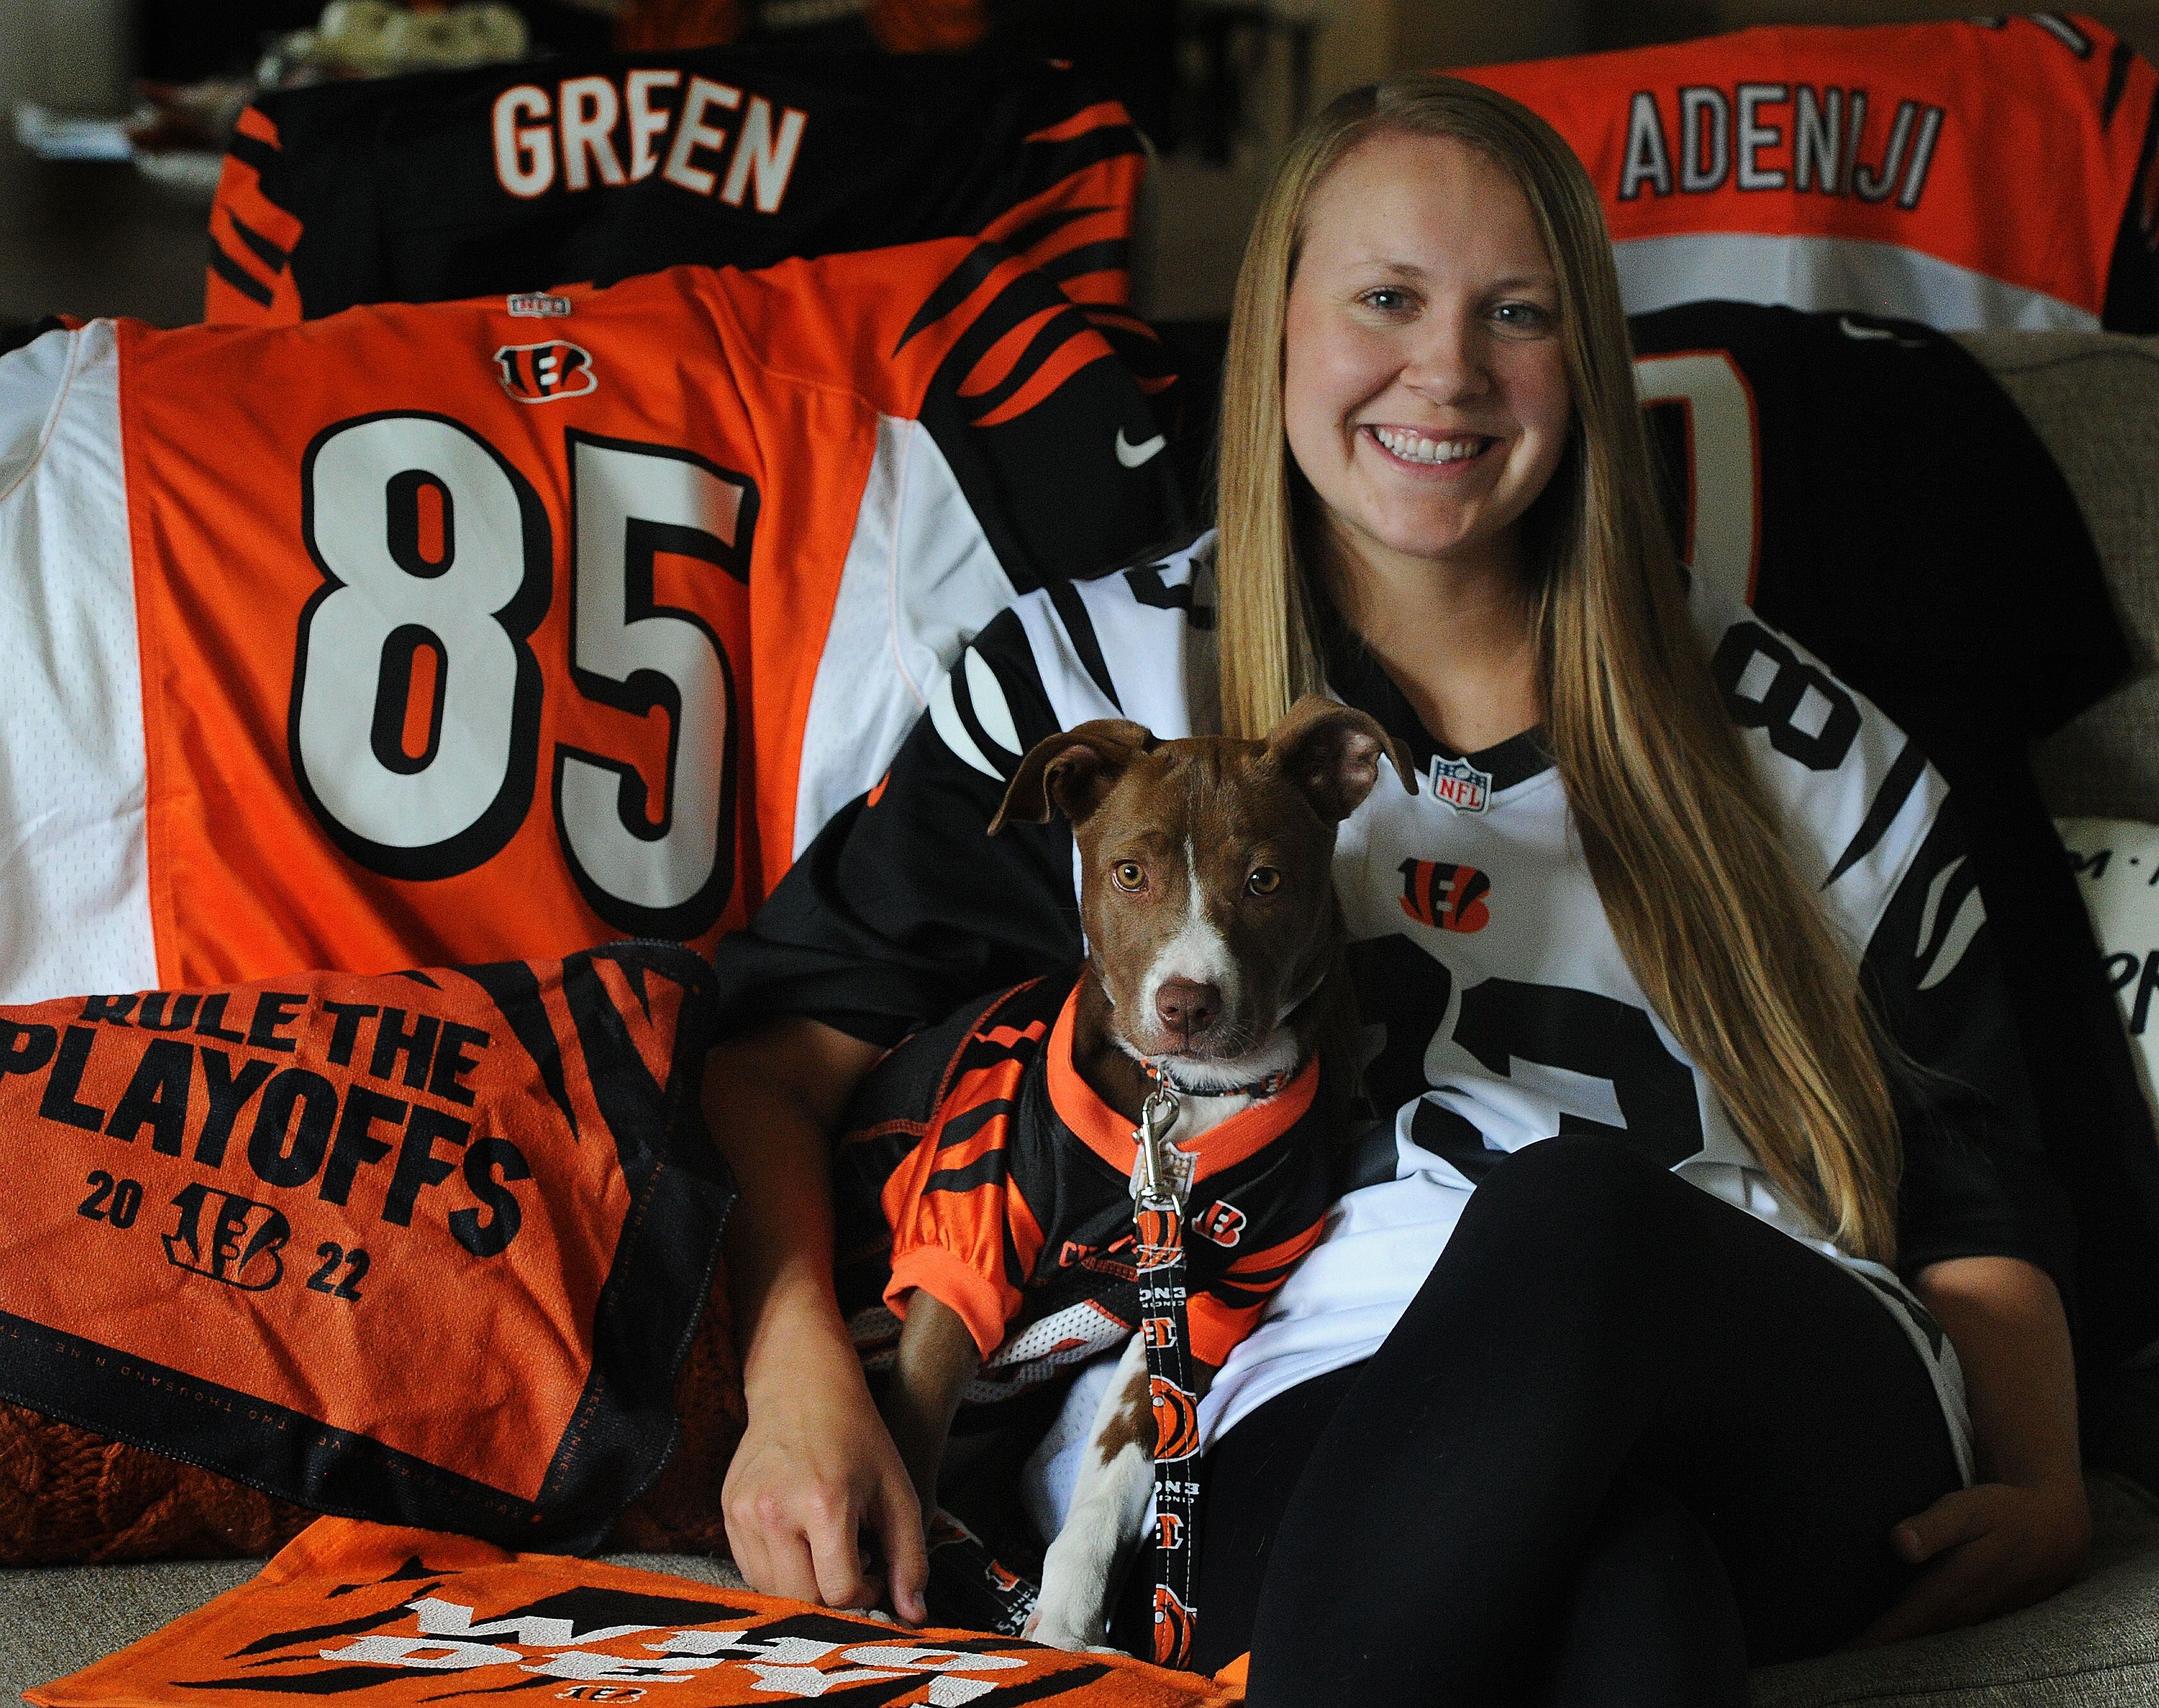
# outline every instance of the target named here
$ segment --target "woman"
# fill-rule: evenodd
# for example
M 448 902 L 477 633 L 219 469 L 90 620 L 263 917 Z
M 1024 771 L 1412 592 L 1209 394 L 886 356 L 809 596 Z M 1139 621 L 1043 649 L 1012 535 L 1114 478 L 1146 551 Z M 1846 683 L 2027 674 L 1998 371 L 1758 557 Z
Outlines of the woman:
M 1346 827 L 1336 869 L 1368 1032 L 1385 1028 L 1365 1081 L 1386 1121 L 1360 1146 L 1331 1230 L 1209 1395 L 1199 1622 L 1200 1659 L 1217 1665 L 1250 1645 L 1254 1702 L 1740 1702 L 1752 1663 L 1960 1623 L 2026 1603 L 2068 1581 L 2087 1545 L 2066 1331 L 2032 1209 L 2047 1193 L 1977 903 L 1958 907 L 1960 853 L 1933 774 L 1898 763 L 1902 737 L 1781 639 L 1681 579 L 1660 529 L 1608 246 L 1587 176 L 1541 121 L 1476 86 L 1433 78 L 1345 96 L 1299 137 L 1264 204 L 1240 280 L 1224 386 L 1219 535 L 1158 564 L 1024 601 L 982 634 L 878 789 L 837 818 L 721 964 L 753 1012 L 787 1014 L 718 1053 L 711 1112 L 746 1188 L 732 1254 L 751 1421 L 726 1495 L 737 1561 L 758 1588 L 845 1604 L 870 1598 L 857 1529 L 881 1539 L 898 1611 L 921 1617 L 918 1518 L 833 1307 L 822 1140 L 878 1048 L 968 996 L 1076 959 L 1069 836 L 980 840 L 1011 764 L 1037 735 L 1089 715 L 1253 735 L 1323 682 L 1408 739 L 1447 803 L 1382 789 Z

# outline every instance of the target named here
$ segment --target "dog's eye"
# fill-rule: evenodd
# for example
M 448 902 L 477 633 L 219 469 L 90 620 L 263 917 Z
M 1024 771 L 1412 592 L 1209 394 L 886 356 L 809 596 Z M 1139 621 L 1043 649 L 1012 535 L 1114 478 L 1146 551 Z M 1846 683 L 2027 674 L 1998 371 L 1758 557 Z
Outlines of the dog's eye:
M 1281 875 L 1276 869 L 1262 867 L 1255 869 L 1248 877 L 1247 888 L 1250 893 L 1259 896 L 1270 896 L 1277 890 L 1281 881 Z
M 1118 888 L 1129 893 L 1136 892 L 1144 888 L 1146 880 L 1145 870 L 1137 862 L 1126 861 L 1116 863 L 1111 869 L 1112 880 Z

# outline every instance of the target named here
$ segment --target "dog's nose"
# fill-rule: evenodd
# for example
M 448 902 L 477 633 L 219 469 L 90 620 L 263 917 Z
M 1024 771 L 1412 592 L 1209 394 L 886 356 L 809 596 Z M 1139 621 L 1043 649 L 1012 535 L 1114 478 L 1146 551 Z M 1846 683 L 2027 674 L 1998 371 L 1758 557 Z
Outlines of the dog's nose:
M 1158 990 L 1155 1007 L 1161 1021 L 1172 1030 L 1188 1035 L 1203 1030 L 1220 1015 L 1221 995 L 1217 986 L 1179 977 L 1166 980 Z

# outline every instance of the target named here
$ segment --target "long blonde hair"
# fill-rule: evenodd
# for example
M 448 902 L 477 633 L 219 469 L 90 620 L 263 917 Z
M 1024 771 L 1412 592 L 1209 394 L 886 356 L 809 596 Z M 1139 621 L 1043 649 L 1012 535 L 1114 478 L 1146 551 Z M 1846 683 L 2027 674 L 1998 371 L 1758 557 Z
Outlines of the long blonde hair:
M 1220 682 L 1224 732 L 1256 737 L 1323 681 L 1308 533 L 1317 501 L 1287 453 L 1282 375 L 1287 309 L 1311 195 L 1335 165 L 1366 140 L 1390 132 L 1457 138 L 1489 155 L 1523 189 L 1556 273 L 1574 426 L 1560 466 L 1523 520 L 1545 727 L 1586 859 L 1618 942 L 1654 1008 L 1698 1065 L 1772 1180 L 1846 1250 L 1890 1261 L 1901 1154 L 1893 1105 L 1855 961 L 1792 859 L 1781 824 L 1724 706 L 1688 617 L 1682 579 L 1662 521 L 1608 237 L 1593 188 L 1579 161 L 1548 124 L 1509 99 L 1460 80 L 1419 76 L 1354 91 L 1333 102 L 1294 142 L 1261 206 L 1237 283 L 1224 378 L 1218 489 Z

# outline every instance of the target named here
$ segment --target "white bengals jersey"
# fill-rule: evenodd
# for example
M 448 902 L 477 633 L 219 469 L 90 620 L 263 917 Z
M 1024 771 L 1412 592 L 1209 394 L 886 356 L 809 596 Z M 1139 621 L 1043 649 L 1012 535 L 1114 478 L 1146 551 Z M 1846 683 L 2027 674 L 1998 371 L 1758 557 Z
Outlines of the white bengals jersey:
M 1334 868 L 1367 1040 L 1367 1091 L 1379 1111 L 1322 1239 L 1222 1371 L 1202 1416 L 1209 1439 L 1290 1385 L 1369 1356 L 1416 1291 L 1480 1179 L 1508 1153 L 1559 1132 L 1607 1132 L 1642 1147 L 1696 1184 L 1833 1258 L 1889 1303 L 1932 1372 L 1968 1476 L 1970 1436 L 1953 1349 L 1892 1272 L 1844 1255 L 1773 1185 L 1632 974 L 1571 833 L 1564 788 L 1533 732 L 1467 757 L 1440 752 L 1368 655 L 1342 647 L 1330 662 L 1331 686 L 1409 742 L 1424 774 L 1414 796 L 1386 778 L 1341 828 Z M 1127 717 L 1167 738 L 1209 732 L 1218 722 L 1209 536 L 1166 561 L 1024 597 L 969 647 L 881 786 L 835 819 L 749 929 L 720 948 L 723 991 L 763 1012 L 805 1012 L 877 1039 L 950 1007 L 978 981 L 1079 959 L 1071 834 L 1062 822 L 986 839 L 981 832 L 1020 757 L 1041 735 L 1095 717 Z M 1696 580 L 1692 612 L 1720 684 L 1835 925 L 1864 960 L 1875 1002 L 1898 1043 L 1934 1073 L 1899 1092 L 1908 1159 L 1899 1223 L 1904 1273 L 1945 1257 L 1995 1252 L 2045 1260 L 2026 1205 L 2048 1202 L 2022 1067 L 1969 863 L 1944 812 L 1945 787 L 1898 728 L 1798 647 Z

